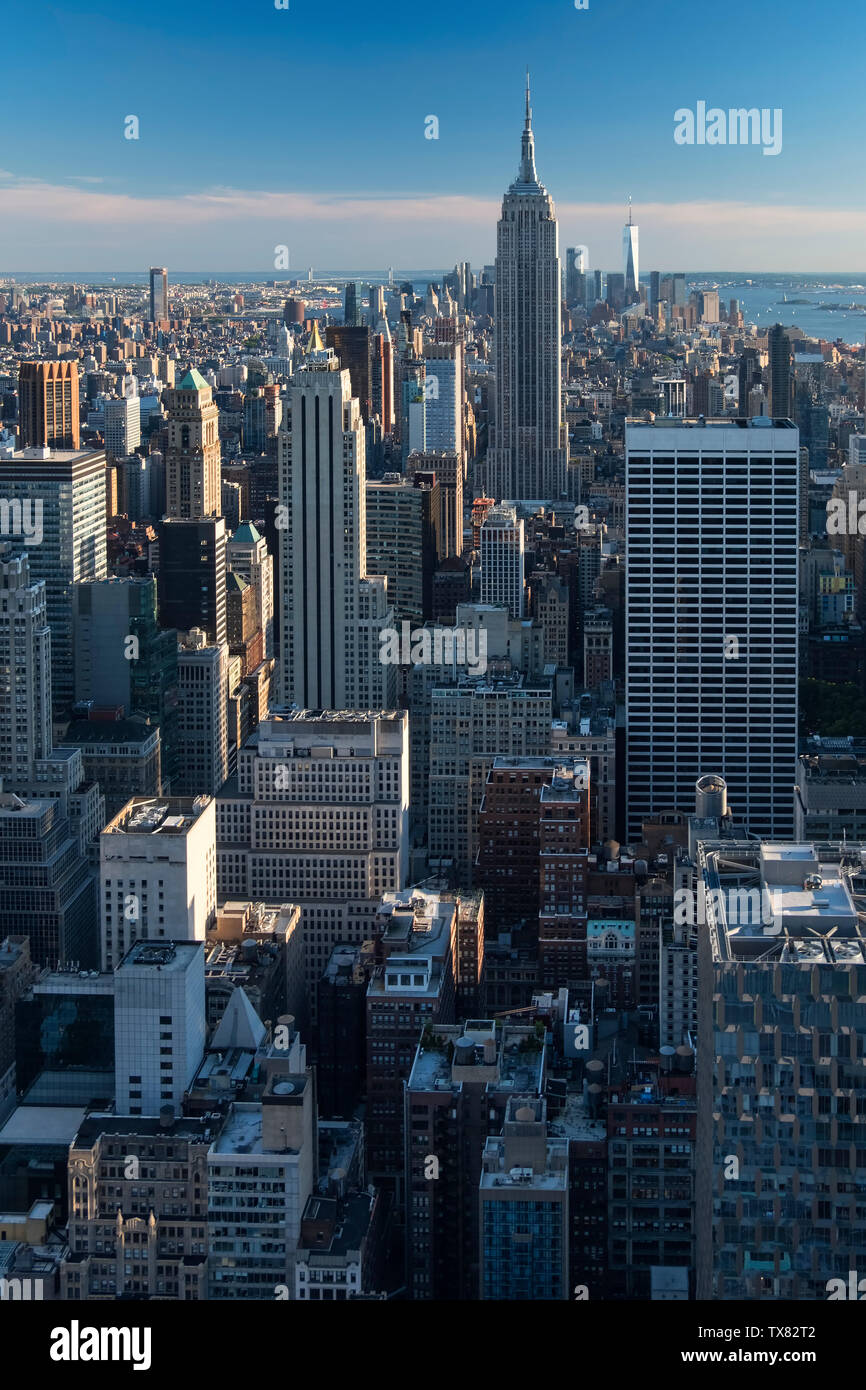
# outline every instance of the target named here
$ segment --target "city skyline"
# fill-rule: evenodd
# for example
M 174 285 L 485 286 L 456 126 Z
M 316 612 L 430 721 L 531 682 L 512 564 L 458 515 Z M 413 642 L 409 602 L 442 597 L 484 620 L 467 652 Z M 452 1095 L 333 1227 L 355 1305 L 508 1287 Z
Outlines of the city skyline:
M 616 1334 L 673 1362 L 826 1362 L 815 1305 L 866 1297 L 866 267 L 854 280 L 865 228 L 853 51 L 866 23 L 841 0 L 709 11 L 617 0 L 353 10 L 295 0 L 128 13 L 91 0 L 88 10 L 15 17 L 0 104 L 14 131 L 0 193 L 5 258 L 80 268 L 0 276 L 0 1301 L 43 1302 L 55 1360 L 124 1360 L 147 1370 L 166 1305 L 314 1303 L 478 1303 L 554 1302 Z M 214 1361 L 216 1307 L 181 1340 L 156 1341 L 156 1356 Z

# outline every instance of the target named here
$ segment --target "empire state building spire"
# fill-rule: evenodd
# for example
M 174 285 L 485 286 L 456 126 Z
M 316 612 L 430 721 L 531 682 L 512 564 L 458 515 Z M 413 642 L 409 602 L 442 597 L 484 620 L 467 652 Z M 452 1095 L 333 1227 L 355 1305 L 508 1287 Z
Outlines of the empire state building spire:
M 525 122 L 522 137 L 521 162 L 518 182 L 525 184 L 538 184 L 537 175 L 535 166 L 534 145 L 534 136 L 532 131 L 531 116 L 529 72 L 527 68 L 526 81 L 526 93 Z

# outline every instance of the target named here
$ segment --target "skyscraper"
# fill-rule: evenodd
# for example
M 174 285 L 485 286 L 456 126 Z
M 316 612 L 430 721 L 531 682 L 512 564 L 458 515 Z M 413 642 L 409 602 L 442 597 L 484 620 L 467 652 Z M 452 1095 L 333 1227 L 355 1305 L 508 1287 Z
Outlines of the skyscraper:
M 366 577 L 365 438 L 358 402 L 353 395 L 349 371 L 342 370 L 332 350 L 322 348 L 317 329 L 304 363 L 293 379 L 288 416 L 279 434 L 279 564 L 281 599 L 280 677 L 282 701 L 310 709 L 387 708 L 396 693 L 383 700 L 378 688 L 395 669 L 381 666 L 362 633 L 361 616 L 389 624 L 385 579 L 366 583 L 364 616 L 361 611 L 361 586 Z
M 366 481 L 366 542 L 368 562 L 373 570 L 387 577 L 389 602 L 393 606 L 395 620 L 423 621 L 425 578 L 431 588 L 436 557 L 425 544 L 425 500 L 430 497 L 410 479 L 398 474 L 386 474 L 383 480 Z
M 606 279 L 606 299 L 609 306 L 617 312 L 622 310 L 626 303 L 625 275 L 618 272 L 608 272 Z
M 572 307 L 578 303 L 583 303 L 585 299 L 585 276 L 588 269 L 586 247 L 569 247 L 566 251 L 565 296 L 567 306 Z
M 460 456 L 456 452 L 438 451 L 413 452 L 408 455 L 405 469 L 407 476 L 414 479 L 418 474 L 434 473 L 440 488 L 441 498 L 441 518 L 440 553 L 442 558 L 462 556 L 463 550 L 463 469 Z
M 82 854 L 79 828 L 64 813 L 61 799 L 50 795 L 25 801 L 15 793 L 0 792 L 0 940 L 10 935 L 27 935 L 32 957 L 38 964 L 54 967 L 58 963 L 78 962 L 82 968 L 94 968 L 98 963 L 97 895 L 95 877 Z
M 199 627 L 218 644 L 226 641 L 226 549 L 225 520 L 220 516 L 195 520 L 179 520 L 169 516 L 159 527 L 160 542 L 158 588 L 160 621 L 163 627 L 187 632 Z
M 451 860 L 459 881 L 466 886 L 478 871 L 478 818 L 489 771 L 496 757 L 536 758 L 549 752 L 552 705 L 550 682 L 527 681 L 522 675 L 494 679 L 460 676 L 455 681 L 445 675 L 437 679 L 431 693 L 428 747 L 425 751 L 429 763 L 427 841 L 431 860 Z
M 348 281 L 345 287 L 344 294 L 344 324 L 350 327 L 362 325 L 363 321 L 362 299 L 363 291 L 362 281 Z
M 481 602 L 485 604 L 504 605 L 512 618 L 522 618 L 524 614 L 524 523 L 518 519 L 514 508 L 503 507 L 490 508 L 481 529 Z
M 741 354 L 738 367 L 738 414 L 744 418 L 749 414 L 748 406 L 749 395 L 753 388 L 762 384 L 762 376 L 758 349 L 746 347 Z
M 639 256 L 638 243 L 639 229 L 632 219 L 631 199 L 629 198 L 628 222 L 623 229 L 623 262 L 626 294 L 627 298 L 637 295 L 639 283 Z
M 153 324 L 168 320 L 168 303 L 167 272 L 166 268 L 152 267 L 150 271 L 150 319 Z
M 418 1045 L 405 1086 L 405 1174 L 407 1249 L 407 1282 L 412 1300 L 477 1299 L 482 1240 L 488 1261 L 496 1251 L 513 1250 L 519 1242 L 491 1239 L 492 1213 L 485 1212 L 480 1222 L 479 1194 L 488 1136 L 500 1134 L 516 1095 L 530 1107 L 543 1091 L 548 1060 L 546 1047 L 530 1052 L 530 1039 L 539 1036 L 526 1016 L 516 1024 L 472 1015 L 465 1025 L 424 1021 L 435 1043 Z M 436 1182 L 425 1178 L 425 1156 L 442 1155 Z M 523 1189 L 523 1220 L 526 1225 L 529 1192 Z M 549 1255 L 551 1231 L 546 1227 L 543 1243 Z M 562 1257 L 562 1233 L 558 1231 L 560 1246 L 558 1253 Z M 457 910 L 468 900 L 461 894 Z M 500 1270 L 508 1265 L 507 1257 L 501 1259 Z
M 232 778 L 217 797 L 218 890 L 220 897 L 299 903 L 302 909 L 308 990 L 313 991 L 337 943 L 358 943 L 372 938 L 376 906 L 383 892 L 403 888 L 409 873 L 409 719 L 406 712 L 335 711 L 314 713 L 299 710 L 278 713 L 261 722 L 252 739 L 239 751 L 237 780 Z
M 45 446 L 57 449 L 78 450 L 80 440 L 79 413 L 79 379 L 77 363 L 69 361 L 58 362 L 21 362 L 19 368 L 18 432 L 20 448 Z
M 791 343 L 781 324 L 776 324 L 769 330 L 768 337 L 769 367 L 769 399 L 770 415 L 775 419 L 793 418 L 793 380 Z
M 218 429 L 219 410 L 213 399 L 213 390 L 196 369 L 191 367 L 174 389 L 164 392 L 163 398 L 168 414 L 168 446 L 166 458 L 166 504 L 168 516 L 178 519 L 195 519 L 220 515 L 221 508 L 220 473 L 220 447 Z
M 209 795 L 197 795 L 194 799 L 132 797 L 103 830 L 100 839 L 101 923 L 102 969 L 114 969 L 137 940 L 145 939 L 162 944 L 171 941 L 203 942 L 216 917 L 215 803 Z
M 316 1166 L 316 1111 L 313 1073 L 306 1066 L 306 1048 L 294 1031 L 288 1048 L 263 1047 L 257 1057 L 264 1088 L 260 1103 L 240 1102 L 231 1105 L 226 1122 L 208 1152 L 207 1183 L 209 1206 L 209 1298 L 215 1300 L 273 1299 L 277 1287 L 295 1287 L 294 1257 L 300 1239 L 304 1210 L 313 1189 Z
M 393 346 L 387 322 L 383 317 L 379 322 L 372 339 L 371 380 L 372 414 L 380 420 L 383 434 L 391 434 L 394 423 L 394 389 Z
M 655 424 L 626 423 L 627 564 L 626 571 L 627 791 L 628 835 L 639 836 L 642 820 L 660 812 L 690 809 L 697 777 L 712 771 L 727 780 L 734 812 L 752 834 L 790 835 L 793 829 L 792 776 L 797 751 L 798 517 L 799 445 L 797 429 L 764 419 L 746 422 L 659 419 Z
M 127 718 L 138 717 L 159 733 L 159 762 L 163 793 L 167 792 L 177 772 L 177 632 L 160 627 L 158 618 L 156 578 L 150 575 L 110 578 L 75 584 L 73 602 L 73 626 L 76 702 L 91 701 L 98 706 L 124 706 Z M 111 727 L 104 728 L 107 743 Z M 129 784 L 125 801 L 134 789 Z
M 163 1105 L 172 1105 L 179 1113 L 186 1089 L 190 1086 L 203 1056 L 206 1037 L 204 947 L 198 940 L 137 940 L 118 965 L 115 977 L 115 1087 L 117 1112 L 122 1115 L 159 1115 Z
M 326 345 L 334 350 L 340 367 L 349 371 L 351 384 L 351 394 L 358 399 L 364 424 L 369 421 L 371 413 L 373 364 L 372 359 L 372 341 L 369 328 L 360 322 L 350 325 L 328 325 L 325 330 Z
M 48 618 L 50 629 L 54 711 L 62 712 L 74 699 L 74 667 L 72 634 L 74 585 L 82 580 L 106 578 L 107 568 L 106 529 L 106 465 L 103 451 L 50 451 L 46 448 L 34 448 L 16 452 L 0 462 L 0 498 L 6 499 L 13 523 L 6 529 L 16 553 L 27 551 L 31 581 L 45 580 Z
M 485 1143 L 479 1193 L 481 1250 L 480 1296 L 484 1300 L 562 1300 L 568 1298 L 569 1224 L 569 1145 L 567 1139 L 548 1137 L 546 1102 L 542 1097 L 510 1097 L 502 1138 L 490 1137 Z
M 50 631 L 48 627 L 44 581 L 31 581 L 27 554 L 10 555 L 11 547 L 4 546 L 0 559 L 0 775 L 7 785 L 29 781 L 33 775 L 34 760 L 48 757 L 51 751 Z
M 463 343 L 456 341 L 438 341 L 424 346 L 425 375 L 423 392 L 425 413 L 425 451 L 443 451 L 457 454 L 462 464 L 464 450 L 463 431 Z
M 140 442 L 140 401 L 137 395 L 124 395 L 121 399 L 107 401 L 105 407 L 105 441 L 106 453 L 113 458 L 121 458 L 134 452 Z
M 180 769 L 176 782 L 176 789 L 184 794 L 217 793 L 228 775 L 228 713 L 227 709 L 229 652 L 226 641 L 209 644 L 202 630 L 194 629 L 185 635 L 178 650 L 178 736 Z
M 264 657 L 271 658 L 274 654 L 274 619 L 273 558 L 269 553 L 266 542 L 252 522 L 243 522 L 230 538 L 227 547 L 227 561 L 230 572 L 240 576 L 252 586 L 255 596 L 257 620 L 262 632 Z
M 845 1288 L 866 1244 L 866 1214 L 862 1200 L 866 1176 L 866 1154 L 860 1141 L 866 1095 L 866 1017 L 860 1003 L 866 984 L 866 943 L 859 906 L 863 889 L 863 845 L 772 843 L 726 838 L 701 841 L 697 848 L 697 903 L 704 907 L 698 932 L 697 1300 L 825 1300 L 835 1279 Z M 751 913 L 742 898 L 744 883 L 749 887 Z
M 498 226 L 495 293 L 496 313 L 496 405 L 491 448 L 488 453 L 486 491 L 497 500 L 558 499 L 566 489 L 567 447 L 561 412 L 561 267 L 558 249 L 558 228 L 552 199 L 536 176 L 528 78 L 525 121 L 518 175 L 505 194 Z

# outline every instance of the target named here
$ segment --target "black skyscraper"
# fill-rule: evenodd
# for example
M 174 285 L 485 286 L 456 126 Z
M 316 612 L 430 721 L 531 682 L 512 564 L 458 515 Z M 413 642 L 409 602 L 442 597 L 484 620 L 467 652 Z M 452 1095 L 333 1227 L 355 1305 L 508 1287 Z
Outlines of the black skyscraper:
M 769 397 L 770 413 L 773 418 L 793 418 L 793 376 L 791 366 L 791 345 L 789 339 L 781 325 L 777 324 L 770 329 L 768 337 L 769 363 Z
M 218 517 L 199 520 L 164 519 L 160 527 L 160 552 L 158 584 L 160 621 L 162 626 L 186 632 L 197 626 L 206 632 L 211 643 L 226 642 L 226 543 L 224 518 Z

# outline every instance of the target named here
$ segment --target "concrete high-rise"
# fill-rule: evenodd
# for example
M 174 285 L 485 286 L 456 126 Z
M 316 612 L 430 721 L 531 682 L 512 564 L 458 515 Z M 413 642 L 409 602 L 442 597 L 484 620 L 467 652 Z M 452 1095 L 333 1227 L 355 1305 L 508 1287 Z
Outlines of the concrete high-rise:
M 697 1299 L 806 1301 L 849 1296 L 849 1272 L 860 1269 L 866 1241 L 866 1146 L 861 1142 L 866 1104 L 866 1016 L 859 1002 L 866 989 L 866 942 L 861 911 L 866 847 L 860 844 L 775 843 L 719 838 L 697 845 L 698 970 Z
M 84 778 L 88 782 L 97 785 L 104 800 L 106 818 L 110 820 L 120 811 L 132 795 L 157 796 L 163 791 L 162 764 L 161 729 L 139 717 L 76 719 L 70 722 L 60 741 L 62 748 L 76 750 L 80 753 Z
M 11 520 L 5 529 L 16 553 L 27 551 L 31 581 L 45 580 L 48 622 L 51 629 L 52 686 L 55 712 L 63 712 L 74 699 L 73 588 L 80 581 L 107 577 L 106 518 L 106 465 L 103 451 L 52 450 L 36 447 L 13 453 L 10 458 L 0 460 L 0 498 L 6 500 Z
M 216 794 L 228 776 L 228 680 L 229 649 L 226 642 L 210 643 L 201 629 L 194 629 L 183 636 L 178 649 L 178 734 L 179 768 L 175 784 L 176 790 L 187 795 L 201 793 Z
M 0 776 L 7 787 L 31 780 L 35 760 L 47 758 L 51 752 L 51 705 L 50 642 L 44 581 L 31 581 L 28 554 L 0 553 L 0 714 Z
M 460 676 L 456 685 L 443 676 L 431 692 L 430 735 L 428 748 L 421 753 L 429 759 L 428 843 L 430 860 L 451 861 L 462 886 L 471 883 L 478 856 L 478 818 L 488 774 L 496 756 L 537 757 L 550 751 L 552 697 L 549 683 L 531 682 L 520 676 L 494 679 Z
M 366 482 L 366 542 L 368 563 L 375 572 L 386 576 L 388 581 L 388 599 L 394 611 L 395 623 L 405 619 L 416 622 L 423 622 L 425 582 L 431 590 L 436 557 L 425 544 L 425 526 L 424 505 L 429 493 L 414 485 L 414 481 L 399 474 L 386 474 L 384 479 Z
M 196 519 L 217 516 L 221 513 L 219 418 L 219 410 L 213 399 L 212 388 L 195 368 L 191 368 L 174 389 L 163 392 L 163 400 L 168 416 L 168 444 L 165 463 L 167 515 L 174 519 Z
M 440 451 L 456 453 L 462 463 L 464 455 L 463 424 L 463 343 L 456 341 L 439 341 L 425 345 L 424 354 L 425 375 L 423 392 L 425 409 L 425 451 Z
M 154 575 L 105 578 L 75 585 L 73 599 L 75 654 L 75 701 L 92 701 L 98 706 L 124 706 L 127 716 L 139 715 L 161 725 L 176 679 L 176 633 L 160 628 L 157 618 L 157 584 Z
M 561 268 L 558 247 L 558 227 L 552 199 L 536 176 L 528 80 L 519 174 L 505 194 L 497 232 L 495 353 L 496 387 L 492 445 L 487 456 L 486 491 L 497 500 L 558 499 L 566 489 L 567 447 L 561 404 Z
M 480 530 L 481 552 L 481 604 L 506 606 L 511 618 L 522 618 L 524 614 L 524 524 L 513 508 L 501 506 L 489 510 Z
M 18 435 L 20 448 L 39 447 L 78 451 L 80 440 L 79 409 L 79 379 L 77 363 L 71 361 L 43 362 L 21 362 L 19 369 Z
M 313 342 L 290 390 L 290 410 L 279 435 L 279 505 L 278 509 L 281 643 L 280 648 L 280 686 L 282 702 L 312 709 L 383 708 L 395 703 L 394 668 L 380 665 L 374 626 L 391 626 L 386 580 L 366 574 L 365 437 L 358 401 L 352 394 L 349 370 L 342 370 L 332 350 L 322 348 L 315 329 Z
M 100 838 L 101 922 L 101 955 L 103 970 L 114 969 L 137 940 L 203 942 L 216 917 L 216 870 L 215 803 L 209 795 L 192 798 L 132 798 L 106 827 Z
M 221 1121 L 212 1117 L 170 1117 L 158 1110 L 152 1115 L 93 1114 L 81 1122 L 69 1151 L 69 1204 L 68 1249 L 60 1271 L 60 1299 L 73 1301 L 119 1299 L 198 1300 L 207 1297 L 207 1153 L 215 1141 Z M 145 1170 L 149 1176 L 146 1187 L 140 1178 Z M 117 1152 L 124 1154 L 124 1162 L 118 1166 Z
M 274 902 L 296 902 L 302 906 L 304 939 L 307 955 L 307 987 L 312 995 L 336 943 L 358 943 L 371 937 L 376 907 L 383 892 L 402 888 L 408 877 L 409 744 L 407 712 L 343 711 L 323 713 L 304 711 L 282 712 L 262 721 L 238 754 L 238 772 L 217 796 L 218 877 L 220 896 Z
M 406 462 L 407 477 L 414 478 L 420 473 L 434 473 L 440 490 L 441 508 L 441 524 L 439 550 L 441 558 L 460 557 L 463 552 L 463 467 L 460 455 L 452 451 L 411 451 Z
M 104 432 L 106 453 L 116 460 L 134 452 L 140 443 L 140 401 L 137 395 L 128 395 L 116 400 L 107 401 L 105 407 L 105 428 Z
M 159 1116 L 166 1105 L 179 1114 L 184 1096 L 202 1060 L 206 1038 L 204 947 L 201 942 L 185 940 L 138 940 L 120 962 L 115 974 L 115 1103 L 118 1114 Z
M 61 799 L 50 795 L 47 788 L 45 797 L 26 801 L 14 793 L 0 792 L 0 939 L 16 934 L 28 936 L 32 959 L 44 967 L 75 962 L 82 968 L 94 968 L 99 963 L 96 881 L 81 851 L 81 836 L 77 826 L 66 817 Z
M 479 1193 L 481 1262 L 479 1296 L 482 1300 L 564 1300 L 569 1298 L 569 1145 L 567 1139 L 548 1137 L 547 1103 L 543 1098 L 522 1096 L 510 1098 L 501 1139 L 491 1136 L 485 1143 Z
M 697 778 L 709 771 L 726 779 L 735 816 L 755 835 L 791 835 L 793 828 L 792 788 L 797 752 L 798 536 L 799 440 L 794 425 L 762 420 L 659 420 L 654 424 L 626 423 L 627 556 L 626 575 L 627 788 L 628 836 L 638 840 L 642 821 L 661 812 L 690 810 Z
M 168 299 L 167 272 L 166 268 L 152 267 L 150 271 L 150 282 L 149 315 L 151 323 L 159 323 L 168 320 Z
M 313 1072 L 306 1066 L 306 1049 L 296 1031 L 291 1034 L 289 1047 L 262 1046 L 256 1057 L 264 1087 L 260 1102 L 233 1102 L 224 1125 L 208 1153 L 207 1185 L 209 1204 L 209 1300 L 266 1300 L 275 1298 L 275 1290 L 295 1288 L 295 1253 L 300 1242 L 304 1210 L 313 1189 L 316 1171 L 316 1110 Z

